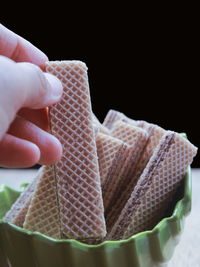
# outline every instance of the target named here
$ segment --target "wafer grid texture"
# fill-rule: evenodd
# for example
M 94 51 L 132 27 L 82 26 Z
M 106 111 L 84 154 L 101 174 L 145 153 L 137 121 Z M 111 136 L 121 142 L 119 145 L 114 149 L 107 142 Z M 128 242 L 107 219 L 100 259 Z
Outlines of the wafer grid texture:
M 167 131 L 154 124 L 139 120 L 132 120 L 122 113 L 110 109 L 102 125 L 92 112 L 86 64 L 80 61 L 55 61 L 46 63 L 46 71 L 56 76 L 62 81 L 64 92 L 61 101 L 50 108 L 49 114 L 52 133 L 60 140 L 63 146 L 63 157 L 56 165 L 42 167 L 33 182 L 21 195 L 3 219 L 31 231 L 37 231 L 54 238 L 72 238 L 90 244 L 97 244 L 105 240 L 114 240 L 125 239 L 136 233 L 150 229 L 161 219 L 180 183 L 187 169 L 197 152 L 197 148 L 179 134 L 171 131 Z M 106 217 L 107 231 L 107 237 L 104 213 Z
M 112 168 L 114 168 L 117 163 L 119 158 L 120 158 L 124 144 L 123 142 L 118 139 L 111 136 L 100 133 L 99 133 L 96 138 L 97 152 L 99 164 L 99 168 L 102 188 L 110 172 L 112 172 Z
M 103 191 L 103 195 L 105 211 L 107 227 L 108 231 L 111 226 L 116 219 L 121 210 L 125 204 L 126 199 L 121 197 L 123 193 L 126 197 L 126 192 L 124 191 L 127 185 L 133 179 L 133 175 L 135 171 L 137 163 L 146 144 L 148 137 L 148 135 L 146 131 L 138 127 L 132 125 L 128 123 L 121 121 L 116 121 L 111 131 L 111 135 L 118 138 L 124 142 L 128 145 L 128 149 L 126 151 L 124 155 L 124 159 L 123 164 L 120 169 L 115 178 L 112 182 L 108 183 Z M 118 205 L 115 204 L 118 203 Z M 109 214 L 112 213 L 112 215 Z
M 151 229 L 162 216 L 164 211 L 165 210 L 191 162 L 196 154 L 197 150 L 190 142 L 178 134 L 170 131 L 167 131 L 156 148 L 152 156 L 133 191 L 129 199 L 112 229 L 108 235 L 107 239 L 122 239 L 144 230 Z
M 109 135 L 110 133 L 108 128 L 107 128 L 102 124 L 100 122 L 97 117 L 93 114 L 93 124 L 95 135 L 96 137 L 99 132 L 105 134 Z
M 147 131 L 131 124 L 126 122 L 120 121 L 121 120 L 117 121 L 116 121 L 111 131 L 111 135 L 114 137 L 118 138 L 124 142 L 126 142 L 129 146 L 133 146 L 136 142 L 139 142 L 142 137 L 145 136 L 146 138 L 144 139 L 147 139 Z
M 43 166 L 42 172 L 31 201 L 28 211 L 26 215 L 25 220 L 23 227 L 28 230 L 33 231 L 37 231 L 47 235 L 51 237 L 57 238 L 61 238 L 61 235 L 59 219 L 59 209 L 56 191 L 56 186 L 54 166 L 50 165 L 51 166 Z
M 118 138 L 124 142 L 129 146 L 128 154 L 126 156 L 126 162 L 122 171 L 122 175 L 126 178 L 126 183 L 131 179 L 134 172 L 135 172 L 135 168 L 148 139 L 148 133 L 144 130 L 140 128 L 125 122 L 121 121 L 116 121 L 111 131 L 111 135 L 117 138 Z
M 63 157 L 55 166 L 57 185 L 60 214 L 61 231 L 64 237 L 70 238 L 83 239 L 99 238 L 104 237 L 106 233 L 102 195 L 95 139 L 94 135 L 92 114 L 86 65 L 79 61 L 64 61 L 62 62 L 57 61 L 47 63 L 46 70 L 55 75 L 61 80 L 64 88 L 63 96 L 60 102 L 53 106 L 50 110 L 51 129 L 53 134 L 60 140 L 63 146 Z
M 137 126 L 142 128 L 147 131 L 148 135 L 148 138 L 145 145 L 143 150 L 140 154 L 140 156 L 137 162 L 134 172 L 130 178 L 124 185 L 124 186 L 118 195 L 115 199 L 114 203 L 113 204 L 109 206 L 112 207 L 108 210 L 106 210 L 106 216 L 107 228 L 108 232 L 110 231 L 118 217 L 126 202 L 129 198 L 131 194 L 138 179 L 142 173 L 144 169 L 152 155 L 154 150 L 159 143 L 161 138 L 164 134 L 166 131 L 160 127 L 154 124 L 149 123 L 145 121 L 135 121 L 129 120 L 128 123 L 134 126 L 137 125 Z M 116 126 L 125 123 L 120 120 L 117 120 L 113 126 L 113 128 L 111 132 L 116 130 L 114 129 L 118 127 Z M 130 168 L 132 167 L 131 165 Z
M 147 131 L 149 136 L 146 144 L 139 160 L 137 164 L 137 167 L 134 174 L 132 181 L 137 181 L 137 180 L 141 174 L 148 162 L 154 151 L 154 150 L 159 143 L 162 136 L 167 132 L 164 129 L 156 125 L 145 122 L 138 121 L 137 125 L 141 127 Z M 133 188 L 135 183 L 131 183 L 133 184 L 127 185 L 127 186 L 129 189 L 129 196 Z
M 7 213 L 4 218 L 4 220 L 14 224 L 20 227 L 23 227 L 24 222 L 28 209 L 30 205 L 33 194 L 37 185 L 38 180 L 42 170 L 42 167 L 41 167 L 36 176 L 30 185 L 27 186 L 16 201 L 12 206 L 11 208 Z
M 134 120 L 130 119 L 124 114 L 118 111 L 110 109 L 107 114 L 103 122 L 103 125 L 110 130 L 113 128 L 114 124 L 118 121 L 130 122 L 134 123 Z
M 126 144 L 124 143 L 123 147 L 122 147 L 120 156 L 116 162 L 115 160 L 115 165 L 113 166 L 112 171 L 107 178 L 104 183 L 102 187 L 102 191 L 104 204 L 105 214 L 106 220 L 107 232 L 109 229 L 109 224 L 107 218 L 107 214 L 112 206 L 112 204 L 115 200 L 115 195 L 118 191 L 122 189 L 120 186 L 122 186 L 125 179 L 125 175 L 128 158 L 130 158 L 130 147 Z

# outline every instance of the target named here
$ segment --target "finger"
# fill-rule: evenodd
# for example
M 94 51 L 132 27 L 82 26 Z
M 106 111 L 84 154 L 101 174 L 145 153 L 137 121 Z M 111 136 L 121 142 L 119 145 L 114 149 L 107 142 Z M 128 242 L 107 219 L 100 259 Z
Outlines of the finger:
M 38 126 L 40 128 L 46 131 L 49 131 L 48 112 L 48 108 L 47 108 L 36 110 L 31 109 L 27 108 L 23 108 L 19 110 L 18 115 Z
M 24 107 L 36 109 L 40 109 L 53 104 L 57 102 L 60 98 L 62 93 L 62 85 L 60 81 L 54 76 L 50 74 L 46 73 L 44 74 L 36 65 L 29 63 L 17 63 L 5 57 L 0 56 L 0 110 L 1 114 L 0 119 L 0 139 L 8 128 L 8 126 L 12 121 L 20 108 Z
M 62 153 L 62 147 L 58 139 L 53 136 L 45 131 L 41 129 L 32 123 L 18 116 L 17 116 L 13 123 L 11 125 L 8 132 L 9 133 L 19 138 L 27 140 L 35 144 L 40 150 L 40 156 L 39 163 L 42 164 L 48 165 L 49 164 L 53 164 L 58 161 L 61 157 Z
M 33 63 L 39 66 L 43 69 L 44 69 L 44 65 L 45 63 L 48 59 L 46 55 L 37 48 L 27 41 L 13 32 L 9 30 L 1 24 L 0 25 L 0 55 L 3 55 L 12 59 L 17 62 L 28 62 Z
M 38 147 L 34 144 L 30 142 L 16 137 L 9 134 L 6 134 L 3 138 L 0 143 L 0 152 L 1 150 L 0 157 L 0 166 L 4 167 L 13 168 L 25 168 L 30 167 L 36 164 L 38 161 L 40 157 L 40 151 Z

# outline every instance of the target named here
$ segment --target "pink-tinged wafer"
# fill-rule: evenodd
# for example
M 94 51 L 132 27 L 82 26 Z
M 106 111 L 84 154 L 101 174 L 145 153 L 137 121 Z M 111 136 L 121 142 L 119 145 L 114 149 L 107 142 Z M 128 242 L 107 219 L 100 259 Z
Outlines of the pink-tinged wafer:
M 124 161 L 122 166 L 120 165 L 118 171 L 115 176 L 106 183 L 103 189 L 103 195 L 105 212 L 107 229 L 109 230 L 113 223 L 117 218 L 118 214 L 120 214 L 121 210 L 125 204 L 124 199 L 121 198 L 121 195 L 126 187 L 126 185 L 130 183 L 130 179 L 132 179 L 134 173 L 139 159 L 148 139 L 148 135 L 145 130 L 125 122 L 121 121 L 116 121 L 111 131 L 111 135 L 121 140 L 127 144 L 128 148 L 124 154 Z M 116 204 L 119 198 L 121 199 L 121 203 Z M 112 216 L 109 215 L 112 211 Z
M 36 188 L 36 186 L 40 178 L 42 171 L 42 167 L 41 167 L 38 172 L 38 173 L 34 179 L 20 195 L 16 201 L 12 206 L 10 210 L 8 211 L 3 219 L 8 222 L 12 223 L 20 227 L 23 227 L 24 220 L 31 202 L 32 197 L 34 192 Z
M 146 167 L 139 179 L 130 197 L 110 232 L 108 233 L 107 240 L 125 239 L 138 232 L 151 229 L 162 217 L 173 196 L 185 174 L 188 167 L 192 162 L 197 152 L 197 148 L 179 134 L 168 130 L 161 139 L 159 144 L 154 151 L 153 154 Z
M 79 240 L 84 239 L 97 239 L 106 236 L 106 228 L 105 224 L 103 203 L 100 180 L 97 154 L 93 124 L 91 104 L 86 65 L 80 61 L 55 61 L 46 63 L 46 71 L 58 77 L 62 82 L 64 90 L 62 98 L 60 102 L 50 108 L 50 117 L 52 133 L 60 140 L 63 146 L 63 155 L 61 160 L 55 165 L 56 179 L 60 217 L 60 226 L 63 237 L 70 238 L 74 238 Z
M 149 160 L 152 155 L 155 148 L 159 143 L 161 138 L 166 132 L 166 130 L 155 124 L 149 123 L 145 121 L 137 120 L 139 121 L 133 121 L 130 119 L 129 118 L 129 123 L 130 123 L 137 126 L 142 128 L 147 131 L 148 135 L 148 139 L 145 147 L 137 164 L 137 166 L 133 179 L 130 180 L 133 181 L 137 181 L 137 180 L 141 174 Z M 129 193 L 131 193 L 133 189 L 134 183 L 130 184 L 129 184 L 126 186 L 130 189 Z
M 139 127 L 141 127 L 147 131 L 149 136 L 147 143 L 141 156 L 138 162 L 136 172 L 135 172 L 133 180 L 137 181 L 137 180 L 141 174 L 152 155 L 154 151 L 154 150 L 159 143 L 162 137 L 166 132 L 166 130 L 165 130 L 159 126 L 145 121 L 136 121 L 136 125 Z M 130 193 L 132 192 L 134 184 L 130 185 L 129 184 L 130 191 L 131 189 Z
M 127 122 L 131 121 L 132 123 L 135 121 L 129 118 L 124 114 L 121 112 L 111 109 L 110 109 L 107 114 L 104 120 L 103 125 L 110 130 L 112 129 L 114 124 L 116 123 L 114 122 L 120 121 Z
M 30 203 L 25 219 L 23 226 L 27 230 L 40 232 L 54 238 L 61 238 L 60 224 L 59 217 L 59 209 L 56 190 L 57 192 L 55 177 L 54 165 L 50 166 L 43 166 L 39 181 L 38 182 Z
M 110 132 L 108 128 L 107 128 L 102 124 L 100 122 L 97 117 L 93 114 L 93 126 L 95 133 L 95 137 L 99 132 L 105 134 L 110 135 Z
M 96 137 L 97 152 L 98 158 L 101 183 L 102 188 L 107 181 L 108 180 L 112 179 L 112 176 L 115 172 L 117 167 L 120 163 L 123 157 L 125 149 L 127 148 L 127 145 L 122 141 L 109 135 L 104 135 L 106 134 L 99 133 Z

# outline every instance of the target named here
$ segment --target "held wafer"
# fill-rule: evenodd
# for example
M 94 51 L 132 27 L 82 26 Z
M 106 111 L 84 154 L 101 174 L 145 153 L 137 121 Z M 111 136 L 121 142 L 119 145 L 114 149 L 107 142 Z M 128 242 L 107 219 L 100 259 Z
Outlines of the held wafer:
M 134 234 L 144 230 L 151 229 L 163 215 L 166 208 L 171 200 L 187 169 L 197 152 L 197 148 L 194 146 L 187 140 L 177 133 L 168 130 L 161 139 L 146 167 L 138 181 L 130 197 L 116 222 L 107 237 L 107 240 L 124 239 Z
M 15 202 L 12 206 L 10 210 L 8 211 L 3 219 L 20 227 L 23 227 L 23 225 L 30 203 L 38 181 L 39 181 L 42 170 L 42 166 L 39 170 L 37 175 L 31 183 L 31 184 L 27 186 L 27 188 L 23 191 Z
M 129 183 L 132 178 L 135 171 L 136 166 L 142 152 L 146 144 L 148 137 L 148 135 L 146 131 L 140 128 L 122 121 L 117 121 L 114 125 L 111 131 L 111 135 L 121 140 L 126 143 L 128 147 L 125 152 L 124 157 L 124 161 L 122 166 L 120 165 L 115 177 L 107 182 L 103 190 L 103 195 L 105 212 L 107 229 L 109 230 L 112 225 L 113 221 L 115 221 L 117 217 L 121 210 L 125 204 L 122 198 L 119 206 L 116 206 L 115 203 L 122 193 L 127 183 Z M 112 219 L 109 215 L 113 208 L 115 208 L 116 213 L 112 215 Z
M 63 155 L 61 160 L 55 165 L 56 179 L 60 217 L 60 224 L 62 235 L 67 238 L 84 239 L 92 239 L 101 238 L 106 235 L 106 231 L 102 196 L 98 163 L 92 115 L 89 87 L 88 83 L 87 68 L 83 62 L 79 61 L 55 61 L 46 63 L 46 70 L 52 74 L 56 75 L 62 82 L 64 89 L 63 96 L 60 102 L 53 106 L 50 110 L 51 129 L 53 134 L 60 140 L 63 146 Z

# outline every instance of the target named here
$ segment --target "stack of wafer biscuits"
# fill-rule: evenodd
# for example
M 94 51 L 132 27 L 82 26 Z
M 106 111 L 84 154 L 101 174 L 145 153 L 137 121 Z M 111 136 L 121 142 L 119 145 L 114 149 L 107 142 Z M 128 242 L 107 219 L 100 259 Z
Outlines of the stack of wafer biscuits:
M 191 164 L 193 158 L 196 152 L 196 148 L 187 140 L 175 132 L 167 131 L 163 136 L 154 151 L 153 154 L 139 179 L 123 209 L 114 224 L 111 230 L 108 234 L 107 239 L 111 240 L 127 238 L 132 235 L 138 232 L 151 229 L 159 220 L 163 215 L 163 213 L 172 199 L 172 197 L 180 183 L 183 176 L 186 171 L 189 164 Z
M 166 131 L 159 126 L 143 121 L 136 121 L 129 118 L 122 113 L 114 110 L 110 110 L 107 115 L 105 119 L 103 124 L 109 127 L 111 134 L 113 131 L 115 136 L 118 133 L 123 132 L 117 125 L 123 124 L 132 125 L 136 126 L 141 128 L 147 132 L 147 139 L 142 152 L 136 163 L 135 161 L 135 167 L 132 171 L 131 174 L 124 184 L 123 189 L 119 188 L 119 193 L 115 195 L 115 201 L 110 204 L 111 208 L 107 210 L 106 215 L 107 229 L 110 230 L 114 223 L 117 219 L 126 202 L 129 198 L 134 187 L 139 177 L 144 169 L 160 139 L 164 133 Z
M 50 108 L 49 115 L 51 132 L 61 141 L 63 148 L 63 155 L 60 161 L 54 165 L 42 167 L 34 180 L 21 195 L 3 219 L 33 232 L 37 231 L 57 239 L 68 238 L 73 238 L 87 243 L 94 244 L 107 240 L 125 239 L 138 232 L 150 229 L 161 219 L 182 180 L 187 169 L 197 152 L 197 148 L 181 135 L 175 132 L 166 130 L 154 124 L 139 120 L 135 120 L 118 111 L 110 110 L 101 124 L 92 111 L 87 72 L 87 66 L 81 61 L 55 61 L 46 63 L 46 71 L 57 76 L 62 82 L 64 89 L 63 97 L 60 102 Z

